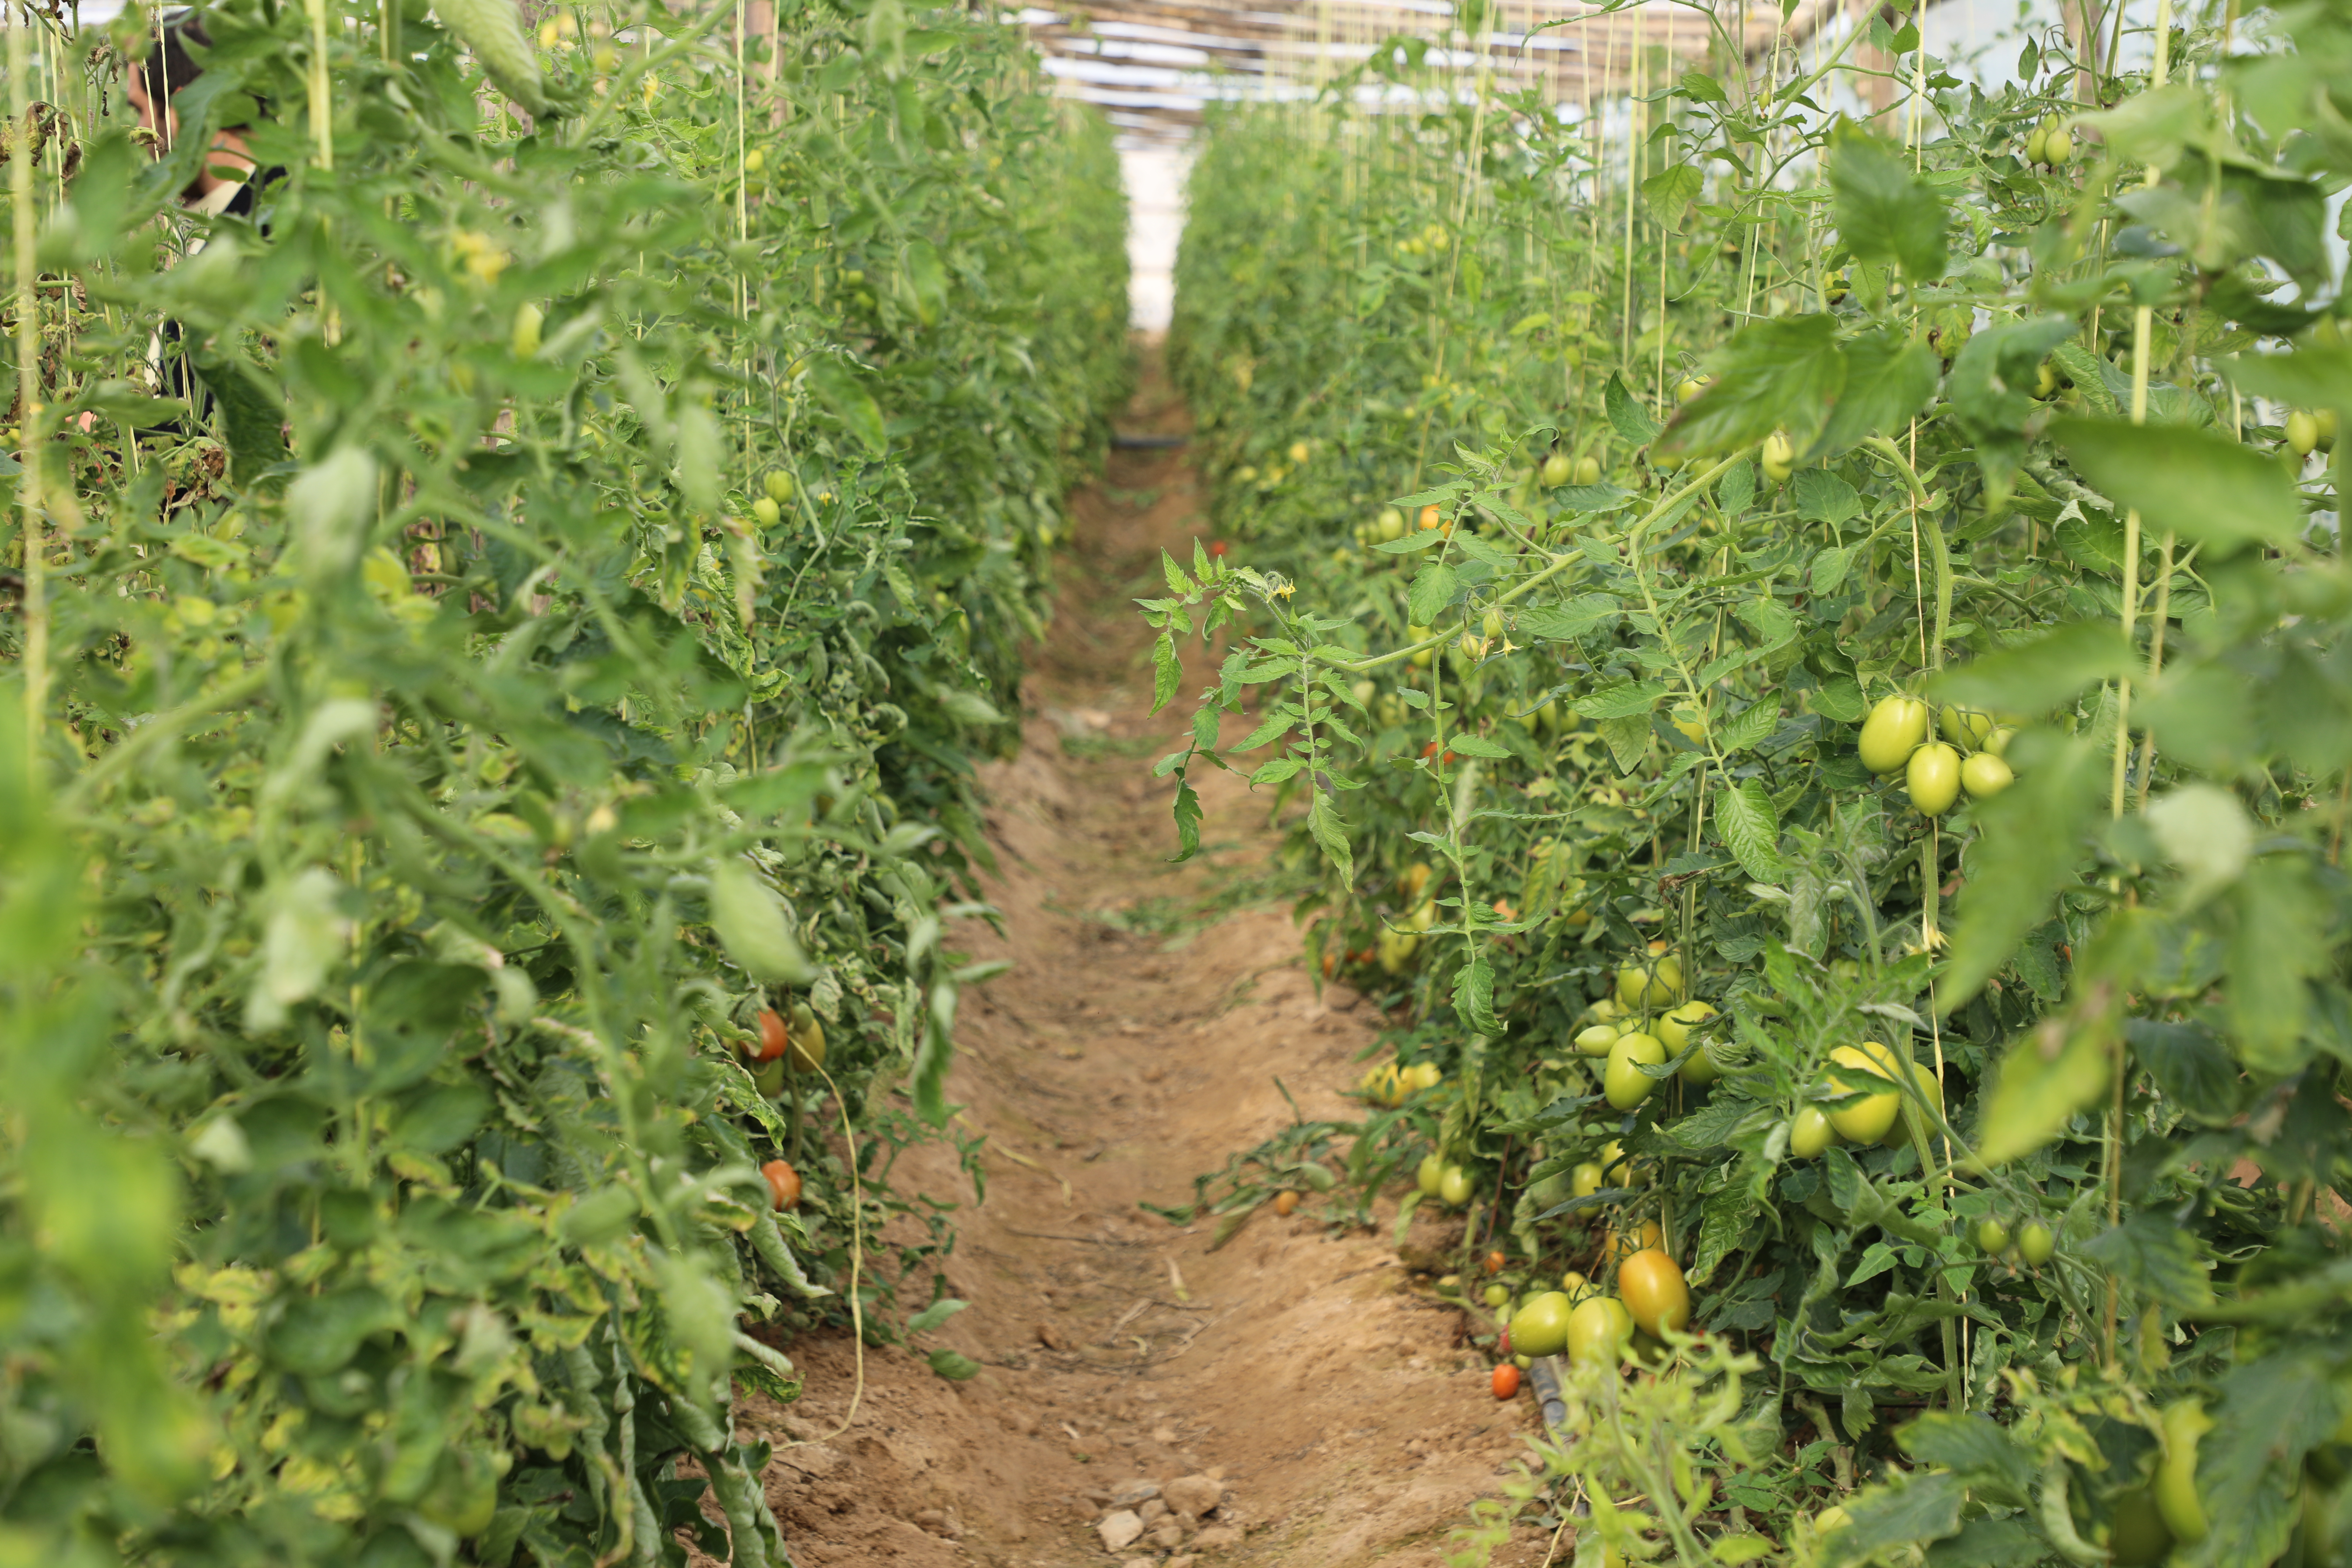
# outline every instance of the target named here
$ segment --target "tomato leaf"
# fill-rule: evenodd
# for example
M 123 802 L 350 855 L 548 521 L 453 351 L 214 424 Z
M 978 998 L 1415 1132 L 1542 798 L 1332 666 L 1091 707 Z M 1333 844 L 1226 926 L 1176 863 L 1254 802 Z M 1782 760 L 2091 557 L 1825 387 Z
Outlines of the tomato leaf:
M 1607 416 L 1619 436 L 1630 445 L 1637 447 L 1646 446 L 1655 438 L 1661 426 L 1627 388 L 1621 374 L 1613 373 L 1604 389 L 1604 401 Z
M 1473 1031 L 1491 1038 L 1499 1037 L 1505 1031 L 1493 1008 L 1494 971 L 1483 943 L 1474 943 L 1469 960 L 1455 973 L 1452 995 L 1454 1010 Z
M 1752 881 L 1774 887 L 1786 879 L 1789 868 L 1778 852 L 1779 829 L 1775 812 L 1760 780 L 1751 778 L 1734 787 L 1721 788 L 1715 796 L 1721 837 Z
M 1970 876 L 1960 893 L 1948 966 L 1937 1000 L 1947 1013 L 1969 1000 L 2007 960 L 2025 934 L 2046 921 L 2058 889 L 2073 879 L 2104 776 L 2100 760 L 2090 739 L 2028 731 L 2011 743 L 2010 758 L 2018 773 L 2011 788 L 1975 807 L 1979 837 L 1971 856 Z
M 1452 599 L 1457 585 L 1457 575 L 1452 567 L 1439 562 L 1424 565 L 1415 577 L 1408 595 L 1408 612 L 1413 625 L 1432 626 Z
M 2213 555 L 2248 545 L 2288 546 L 2301 536 L 2305 521 L 2292 479 L 2280 464 L 2258 450 L 2210 431 L 2177 426 L 2067 418 L 2053 425 L 2053 433 L 2091 483 L 2122 506 L 2138 509 L 2147 530 L 2173 531 L 2185 540 L 2203 542 Z
M 1353 881 L 1353 864 L 1345 825 L 1330 795 L 1318 788 L 1310 804 L 1307 821 L 1310 833 L 1345 885 Z
M 2034 640 L 1950 669 L 1928 683 L 1935 698 L 1992 711 L 2032 715 L 2045 712 L 2069 702 L 2092 685 L 2137 673 L 2141 661 L 2113 622 L 2085 621 L 2057 627 Z
M 1942 199 L 1915 174 L 1904 152 L 1846 121 L 1832 135 L 1828 162 L 1837 231 L 1857 260 L 1895 262 L 1916 285 L 1942 278 L 1949 258 L 1945 235 L 1949 215 Z

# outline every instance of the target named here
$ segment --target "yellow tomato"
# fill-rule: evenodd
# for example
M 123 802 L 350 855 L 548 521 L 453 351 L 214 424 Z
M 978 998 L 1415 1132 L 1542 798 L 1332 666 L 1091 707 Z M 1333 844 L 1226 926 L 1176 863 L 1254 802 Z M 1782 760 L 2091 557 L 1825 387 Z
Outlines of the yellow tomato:
M 1828 1120 L 1843 1139 L 1857 1143 L 1874 1142 L 1885 1135 L 1900 1113 L 1901 1091 L 1892 1088 L 1882 1093 L 1871 1093 L 1842 1108 L 1828 1110 Z M 1864 1042 L 1861 1047 L 1840 1046 L 1832 1050 L 1831 1060 L 1836 1067 L 1846 1069 L 1847 1079 L 1874 1077 L 1893 1082 L 1901 1065 L 1892 1050 L 1878 1042 Z

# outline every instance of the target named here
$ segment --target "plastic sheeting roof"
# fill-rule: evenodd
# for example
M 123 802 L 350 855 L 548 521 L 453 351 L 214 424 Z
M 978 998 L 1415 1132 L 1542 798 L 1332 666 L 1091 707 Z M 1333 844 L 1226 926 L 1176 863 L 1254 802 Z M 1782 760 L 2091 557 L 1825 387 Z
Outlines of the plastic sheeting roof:
M 1383 44 L 1402 37 L 1427 40 L 1426 63 L 1467 75 L 1484 71 L 1509 85 L 1539 87 L 1553 102 L 1580 107 L 1627 92 L 1637 47 L 1648 56 L 1645 70 L 1658 71 L 1655 49 L 1666 50 L 1675 75 L 1720 48 L 1710 16 L 1678 0 L 1645 0 L 1613 10 L 1589 4 L 1495 0 L 1486 30 L 1474 39 L 1454 30 L 1455 6 L 1442 0 L 1310 0 L 1289 5 L 1261 0 L 1101 0 L 1064 10 L 1030 6 L 1015 14 L 1045 55 L 1045 68 L 1065 95 L 1100 105 L 1132 142 L 1184 139 L 1212 102 L 1300 100 L 1362 64 Z M 1839 17 L 1866 14 L 1870 0 L 1804 0 L 1783 24 L 1778 4 L 1717 0 L 1722 33 L 1750 55 L 1770 48 L 1776 32 L 1799 39 Z M 1374 80 L 1359 89 L 1367 101 L 1413 102 L 1412 95 Z

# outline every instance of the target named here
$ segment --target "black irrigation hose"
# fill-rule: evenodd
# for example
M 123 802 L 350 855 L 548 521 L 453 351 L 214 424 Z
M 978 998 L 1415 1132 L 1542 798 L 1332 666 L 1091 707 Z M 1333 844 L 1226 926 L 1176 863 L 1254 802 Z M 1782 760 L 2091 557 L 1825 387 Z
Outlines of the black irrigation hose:
M 1178 448 L 1186 445 L 1190 437 L 1184 436 L 1139 435 L 1114 433 L 1109 443 L 1114 449 L 1130 450 L 1135 449 L 1152 450 Z

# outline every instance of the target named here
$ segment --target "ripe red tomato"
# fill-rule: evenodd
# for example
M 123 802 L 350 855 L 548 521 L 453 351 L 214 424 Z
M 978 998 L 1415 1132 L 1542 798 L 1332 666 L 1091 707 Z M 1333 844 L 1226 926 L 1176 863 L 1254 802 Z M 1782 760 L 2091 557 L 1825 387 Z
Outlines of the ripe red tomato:
M 1491 1384 L 1494 1395 L 1498 1401 L 1507 1401 L 1515 1397 L 1520 1386 L 1520 1374 L 1517 1367 L 1508 1363 L 1496 1364 L 1493 1371 Z
M 1497 1354 L 1507 1359 L 1516 1354 L 1509 1329 L 1507 1324 L 1498 1331 Z
M 1438 751 L 1437 743 L 1433 741 L 1426 743 L 1421 755 L 1425 760 L 1436 755 Z M 1444 752 L 1442 762 L 1444 765 L 1450 765 L 1458 760 L 1457 755 L 1449 749 Z
M 760 1170 L 769 1184 L 774 1207 L 780 1210 L 797 1209 L 802 1200 L 802 1178 L 791 1164 L 782 1160 L 767 1162 Z
M 1221 540 L 1211 542 L 1207 547 L 1208 553 L 1213 557 L 1221 558 L 1227 554 L 1230 549 L 1228 542 Z
M 789 1043 L 786 1026 L 782 1017 L 772 1010 L 763 1010 L 758 1016 L 757 1022 L 760 1037 L 760 1045 L 753 1058 L 763 1062 L 776 1059 L 785 1054 Z

